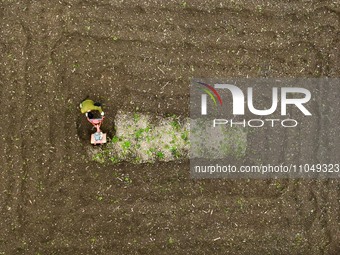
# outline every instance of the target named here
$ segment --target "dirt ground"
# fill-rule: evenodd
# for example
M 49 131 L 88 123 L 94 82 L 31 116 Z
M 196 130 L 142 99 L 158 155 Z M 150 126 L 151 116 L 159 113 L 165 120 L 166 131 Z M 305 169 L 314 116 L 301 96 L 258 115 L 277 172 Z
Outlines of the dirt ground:
M 103 102 L 107 117 L 104 130 L 111 132 L 113 116 L 119 109 L 146 112 L 161 115 L 171 114 L 188 115 L 190 77 L 340 77 L 339 52 L 339 27 L 340 15 L 339 2 L 330 0 L 316 1 L 275 0 L 271 1 L 209 1 L 205 0 L 187 1 L 136 0 L 130 1 L 96 0 L 0 0 L 0 92 L 2 115 L 0 129 L 0 254 L 66 255 L 83 254 L 275 254 L 332 255 L 340 254 L 340 182 L 335 180 L 192 180 L 189 176 L 189 162 L 136 165 L 129 164 L 101 165 L 87 159 L 89 125 L 79 111 L 79 102 L 87 96 Z M 340 151 L 338 146 L 332 147 L 334 155 Z M 299 151 L 294 151 L 295 157 L 299 157 Z M 327 143 L 322 146 L 327 151 Z

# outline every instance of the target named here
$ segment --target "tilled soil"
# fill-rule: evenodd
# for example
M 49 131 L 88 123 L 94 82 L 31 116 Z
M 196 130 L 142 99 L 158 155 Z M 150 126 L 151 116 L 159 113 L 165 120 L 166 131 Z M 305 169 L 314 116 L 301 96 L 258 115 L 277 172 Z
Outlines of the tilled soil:
M 339 54 L 339 1 L 205 1 L 146 1 L 76 0 L 26 1 L 1 0 L 0 5 L 1 32 L 0 39 L 0 93 L 2 112 L 0 128 L 0 213 L 0 254 L 187 254 L 340 254 L 340 186 L 337 180 L 190 180 L 188 161 L 171 163 L 102 165 L 89 161 L 87 153 L 89 142 L 90 126 L 79 112 L 78 105 L 86 97 L 103 102 L 107 118 L 103 129 L 112 135 L 113 117 L 118 110 L 149 112 L 156 115 L 175 114 L 188 117 L 189 89 L 190 77 L 338 77 L 340 73 Z M 339 151 L 339 143 L 329 149 L 335 156 Z M 303 154 L 313 153 L 313 148 L 304 148 Z M 294 150 L 294 157 L 299 157 L 300 150 Z M 323 151 L 327 149 L 327 138 L 323 143 Z

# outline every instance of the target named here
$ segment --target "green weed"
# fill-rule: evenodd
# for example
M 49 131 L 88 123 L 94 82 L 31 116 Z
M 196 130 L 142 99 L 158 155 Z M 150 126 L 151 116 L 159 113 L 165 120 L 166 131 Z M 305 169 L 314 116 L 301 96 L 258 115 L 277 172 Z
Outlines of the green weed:
M 164 158 L 164 153 L 160 151 L 159 150 L 156 154 L 157 158 L 162 159 Z

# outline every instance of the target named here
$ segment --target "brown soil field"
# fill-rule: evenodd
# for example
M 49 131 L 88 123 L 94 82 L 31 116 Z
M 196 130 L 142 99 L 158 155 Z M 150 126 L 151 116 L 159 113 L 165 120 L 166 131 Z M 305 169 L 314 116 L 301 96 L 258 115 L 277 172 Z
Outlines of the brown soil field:
M 157 115 L 175 114 L 185 116 L 189 114 L 189 86 L 191 77 L 340 77 L 339 44 L 340 34 L 339 26 L 340 16 L 339 1 L 328 0 L 216 1 L 201 0 L 191 1 L 133 0 L 129 1 L 99 0 L 0 0 L 0 99 L 2 114 L 0 128 L 0 255 L 29 254 L 35 255 L 122 254 L 245 254 L 340 255 L 340 182 L 336 179 L 314 180 L 195 180 L 190 178 L 189 161 L 180 161 L 172 163 L 103 165 L 90 160 L 87 153 L 91 128 L 79 110 L 79 103 L 87 96 L 102 102 L 107 116 L 103 128 L 111 136 L 114 116 L 118 110 L 147 112 Z M 322 152 L 330 151 L 333 159 L 339 158 L 340 145 L 337 137 L 319 138 Z M 317 153 L 311 146 L 302 151 L 290 149 L 296 159 L 301 156 L 312 157 Z M 324 128 L 321 123 L 312 123 L 315 128 Z M 337 139 L 334 145 L 327 147 L 331 139 Z M 339 91 L 331 96 L 339 98 Z M 265 144 L 257 143 L 258 149 Z

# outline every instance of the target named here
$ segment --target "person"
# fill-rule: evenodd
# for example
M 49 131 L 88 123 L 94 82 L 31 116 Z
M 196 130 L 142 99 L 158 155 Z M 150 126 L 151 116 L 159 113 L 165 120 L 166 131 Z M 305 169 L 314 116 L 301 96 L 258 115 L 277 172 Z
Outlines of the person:
M 93 118 L 94 115 L 93 115 L 92 111 L 97 111 L 102 115 L 100 116 L 104 116 L 104 112 L 102 109 L 101 104 L 97 102 L 96 103 L 92 100 L 90 99 L 86 99 L 80 103 L 80 107 L 81 113 L 85 113 L 86 117 L 91 118 L 89 119 Z

